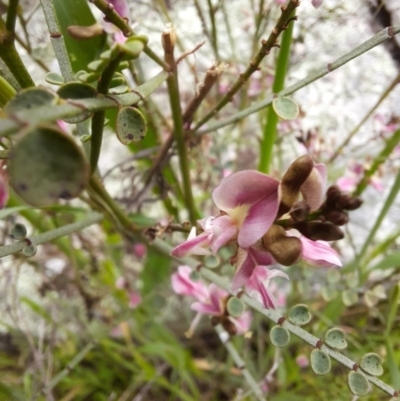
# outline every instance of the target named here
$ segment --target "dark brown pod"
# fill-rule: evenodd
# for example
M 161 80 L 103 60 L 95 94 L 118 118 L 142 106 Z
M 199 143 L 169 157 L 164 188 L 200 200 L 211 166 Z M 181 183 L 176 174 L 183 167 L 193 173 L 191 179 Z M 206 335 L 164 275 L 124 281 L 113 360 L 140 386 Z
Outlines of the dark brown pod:
M 332 210 L 325 215 L 326 220 L 327 220 L 339 226 L 341 226 L 348 223 L 349 219 L 347 213 L 341 211 L 333 210 Z
M 335 206 L 342 194 L 340 189 L 338 186 L 334 185 L 330 187 L 329 187 L 326 194 L 326 207 L 330 209 L 335 207 Z
M 307 220 L 307 218 L 310 212 L 310 208 L 303 199 L 300 201 L 296 202 L 291 209 L 289 213 L 293 220 L 297 222 L 301 222 Z
M 344 194 L 338 199 L 338 204 L 342 209 L 347 210 L 354 210 L 360 207 L 363 202 L 360 198 L 354 197 L 348 194 Z
M 301 242 L 298 237 L 287 236 L 285 231 L 283 227 L 277 225 L 273 225 L 270 229 L 264 236 L 262 239 L 262 242 L 267 251 L 270 253 L 277 262 L 285 266 L 289 266 L 293 264 L 298 261 L 301 256 L 302 247 Z
M 333 241 L 341 239 L 345 236 L 344 235 L 340 228 L 334 224 L 327 222 L 321 222 L 315 221 L 313 222 L 306 222 L 296 223 L 294 226 L 298 231 L 306 237 L 312 240 L 317 241 L 315 240 Z

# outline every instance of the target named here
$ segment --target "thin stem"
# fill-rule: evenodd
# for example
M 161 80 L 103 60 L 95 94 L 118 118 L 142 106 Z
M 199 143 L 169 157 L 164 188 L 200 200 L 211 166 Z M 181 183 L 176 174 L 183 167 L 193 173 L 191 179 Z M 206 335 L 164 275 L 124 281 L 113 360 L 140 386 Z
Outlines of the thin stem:
M 195 207 L 192 191 L 190 176 L 190 168 L 184 135 L 183 120 L 180 99 L 179 85 L 177 73 L 177 68 L 174 57 L 175 33 L 173 30 L 168 30 L 163 32 L 162 39 L 165 55 L 165 61 L 170 65 L 171 69 L 170 75 L 167 79 L 167 83 L 170 105 L 172 112 L 172 116 L 174 123 L 173 131 L 177 146 L 179 156 L 180 168 L 183 184 L 184 197 L 190 220 L 192 225 L 195 225 L 198 217 Z
M 357 126 L 351 131 L 347 137 L 339 146 L 329 160 L 328 163 L 332 163 L 343 150 L 359 130 L 371 116 L 379 106 L 400 82 L 400 74 L 395 77 L 395 78 L 391 83 L 385 90 L 374 105 L 363 118 Z
M 207 0 L 211 25 L 211 32 L 212 46 L 214 54 L 215 57 L 217 61 L 219 60 L 218 47 L 217 33 L 217 29 L 215 19 L 215 10 L 212 4 L 211 0 Z
M 325 66 L 310 74 L 305 78 L 301 80 L 280 92 L 280 96 L 288 96 L 303 88 L 328 74 L 334 70 L 339 68 L 345 64 L 382 43 L 386 40 L 391 38 L 400 32 L 400 24 L 386 28 L 351 51 Z M 254 105 L 243 110 L 224 120 L 210 125 L 206 128 L 202 130 L 199 129 L 205 119 L 198 123 L 194 129 L 199 136 L 216 130 L 236 122 L 268 106 L 272 103 L 274 96 L 270 95 L 263 100 L 254 104 Z
M 103 12 L 107 21 L 112 23 L 121 30 L 126 37 L 130 36 L 135 34 L 129 24 L 129 20 L 127 17 L 123 18 L 115 11 L 114 7 L 110 7 L 110 3 L 105 0 L 90 0 L 97 8 Z M 146 45 L 143 51 L 146 55 L 167 71 L 169 70 L 169 66 L 155 53 Z
M 271 104 L 267 110 L 266 121 L 263 132 L 263 137 L 261 143 L 260 154 L 260 158 L 258 170 L 263 173 L 267 173 L 269 172 L 272 159 L 273 149 L 275 143 L 277 127 L 279 119 Z M 288 67 L 293 28 L 294 24 L 289 24 L 289 27 L 284 32 L 282 36 L 281 47 L 278 57 L 275 70 L 275 76 L 273 86 L 273 93 L 275 94 L 281 92 L 284 87 L 285 79 Z M 291 16 L 294 17 L 294 12 Z
M 294 10 L 299 4 L 299 0 L 290 0 L 287 6 L 282 6 L 281 8 L 282 12 L 274 28 L 270 34 L 267 40 L 262 40 L 262 44 L 261 48 L 253 60 L 250 61 L 249 65 L 223 97 L 211 111 L 197 123 L 194 129 L 196 131 L 214 116 L 225 106 L 231 101 L 233 97 L 246 82 L 253 73 L 258 70 L 261 62 L 270 52 L 272 48 L 277 46 L 277 40 L 281 32 L 286 29 L 289 22 L 290 16 Z
M 51 42 L 57 59 L 59 64 L 62 75 L 67 82 L 73 80 L 74 76 L 64 39 L 60 31 L 58 21 L 52 0 L 41 0 L 43 10 L 47 25 L 49 30 Z
M 278 311 L 271 309 L 265 309 L 262 304 L 256 301 L 244 293 L 240 298 L 246 305 L 260 313 L 276 324 L 280 324 L 290 332 L 304 341 L 313 347 L 319 347 L 321 340 L 303 329 L 287 320 L 282 321 L 282 316 Z M 220 277 L 216 273 L 209 269 L 203 267 L 198 271 L 204 278 L 233 295 L 235 295 L 231 289 L 231 285 L 227 280 Z M 339 352 L 324 345 L 319 348 L 327 353 L 331 357 L 350 370 L 354 369 L 356 362 L 345 356 Z M 397 391 L 376 377 L 364 373 L 369 382 L 373 384 L 389 395 L 394 396 Z M 152 242 L 152 246 L 164 254 L 169 255 L 172 249 L 172 247 L 161 239 L 157 239 Z M 187 258 L 176 259 L 180 264 L 189 266 L 194 269 L 198 269 L 199 261 L 192 258 Z
M 15 31 L 15 27 L 16 21 L 18 14 L 19 0 L 10 0 L 8 4 L 7 16 L 6 21 L 6 27 L 7 31 L 14 33 Z
M 15 34 L 13 30 L 8 30 L 7 25 L 12 28 L 15 24 L 14 17 L 14 6 L 9 8 L 9 12 L 10 16 L 7 16 L 7 21 L 6 25 L 0 16 L 0 56 L 14 76 L 22 88 L 25 88 L 35 86 L 34 82 L 29 74 L 18 53 L 15 47 L 14 38 L 15 40 Z M 19 4 L 17 0 L 11 3 L 15 3 Z
M 128 106 L 137 103 L 148 96 L 153 92 L 166 80 L 168 73 L 163 71 L 139 87 L 129 93 L 121 95 L 116 95 L 100 96 L 96 98 L 80 99 L 79 101 L 73 100 L 69 103 L 67 99 L 61 104 L 43 106 L 22 111 L 18 113 L 18 121 L 14 118 L 6 118 L 2 120 L 0 127 L 0 136 L 16 132 L 22 127 L 39 124 L 45 122 L 49 122 L 79 115 L 84 111 L 96 111 L 116 108 L 120 106 Z
M 91 213 L 84 220 L 74 223 L 70 224 L 39 234 L 28 239 L 34 245 L 38 245 L 49 242 L 53 240 L 70 234 L 81 230 L 89 226 L 100 222 L 105 217 L 101 214 L 97 213 Z M 0 258 L 6 256 L 17 253 L 23 249 L 27 244 L 25 240 L 12 244 L 0 247 Z
M 266 401 L 266 399 L 263 395 L 261 390 L 258 384 L 249 371 L 246 366 L 245 362 L 240 355 L 231 341 L 230 335 L 225 331 L 222 325 L 218 324 L 215 329 L 221 341 L 227 350 L 230 355 L 236 366 L 242 373 L 252 391 L 259 401 Z

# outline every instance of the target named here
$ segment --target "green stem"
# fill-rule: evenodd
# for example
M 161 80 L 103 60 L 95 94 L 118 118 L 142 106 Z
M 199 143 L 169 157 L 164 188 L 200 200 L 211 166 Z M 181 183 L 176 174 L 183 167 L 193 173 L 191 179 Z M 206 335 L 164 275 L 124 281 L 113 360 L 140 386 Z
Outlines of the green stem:
M 362 261 L 367 250 L 370 244 L 379 228 L 383 220 L 396 198 L 400 190 L 400 171 L 399 171 L 389 194 L 373 226 L 369 232 L 369 234 L 362 247 L 360 252 L 357 256 L 356 262 L 354 263 L 358 266 L 361 266 Z
M 263 40 L 261 48 L 253 60 L 250 61 L 249 65 L 223 97 L 211 111 L 197 123 L 194 129 L 196 131 L 214 116 L 225 106 L 231 101 L 233 97 L 245 83 L 254 72 L 258 70 L 261 62 L 270 52 L 273 47 L 276 47 L 278 38 L 281 32 L 286 29 L 291 14 L 299 4 L 299 0 L 290 0 L 286 7 L 282 7 L 282 13 L 267 40 Z
M 89 226 L 99 222 L 105 217 L 101 214 L 97 213 L 92 213 L 85 219 L 81 221 L 63 226 L 37 235 L 29 239 L 33 245 L 38 245 L 49 242 L 53 240 L 70 234 L 81 230 Z M 0 247 L 0 258 L 6 256 L 17 253 L 23 249 L 27 244 L 24 240 L 12 244 Z
M 96 170 L 100 154 L 105 120 L 105 112 L 106 111 L 102 110 L 94 113 L 92 120 L 91 138 L 90 157 L 90 161 L 91 173 L 94 174 Z M 108 92 L 109 87 L 114 74 L 117 71 L 118 67 L 124 56 L 121 52 L 117 57 L 110 62 L 101 75 L 98 83 L 97 88 L 98 93 L 105 96 Z
M 271 104 L 267 109 L 266 122 L 263 131 L 263 137 L 261 142 L 259 166 L 258 170 L 264 173 L 268 173 L 270 169 L 274 144 L 276 139 L 276 132 L 279 119 Z M 273 93 L 275 94 L 280 92 L 284 89 L 284 84 L 289 62 L 293 28 L 294 24 L 289 24 L 289 26 L 282 35 L 281 46 L 276 65 L 275 72 L 275 76 L 273 86 Z M 292 17 L 295 16 L 293 12 Z
M 337 351 L 324 345 L 320 346 L 321 340 L 298 326 L 292 323 L 287 319 L 282 322 L 282 316 L 279 311 L 272 309 L 265 309 L 261 304 L 244 293 L 240 298 L 246 305 L 255 310 L 276 324 L 280 324 L 293 334 L 311 346 L 315 348 L 319 347 L 331 357 L 350 370 L 353 370 L 356 362 Z M 199 272 L 204 278 L 233 295 L 229 282 L 225 279 L 219 276 L 212 270 L 202 267 Z M 376 377 L 364 373 L 368 381 L 389 395 L 393 397 L 396 393 L 395 389 L 385 383 Z M 171 245 L 158 238 L 150 244 L 156 249 L 164 254 L 169 255 L 172 249 Z M 199 261 L 195 259 L 186 257 L 188 258 L 176 259 L 181 265 L 187 265 L 193 269 L 197 269 L 199 265 Z
M 397 75 L 395 79 L 392 82 L 386 89 L 374 105 L 369 111 L 355 128 L 351 131 L 347 137 L 339 146 L 329 160 L 328 163 L 332 163 L 347 145 L 353 137 L 371 116 L 383 101 L 400 82 L 400 75 Z
M 212 46 L 214 54 L 217 62 L 219 59 L 218 46 L 217 33 L 217 29 L 215 19 L 215 11 L 213 6 L 211 0 L 207 0 L 211 25 L 211 32 Z
M 231 341 L 230 335 L 225 331 L 221 324 L 218 324 L 215 328 L 221 341 L 231 357 L 237 367 L 242 373 L 252 391 L 256 397 L 260 401 L 266 401 L 266 399 L 263 395 L 259 385 L 248 370 L 244 361 L 234 346 Z
M 72 68 L 66 47 L 64 39 L 61 33 L 56 14 L 52 0 L 41 0 L 41 2 L 46 21 L 49 31 L 51 40 L 55 54 L 59 64 L 62 75 L 67 82 L 74 80 L 74 76 Z
M 192 225 L 195 225 L 198 217 L 194 202 L 190 177 L 190 168 L 186 144 L 184 135 L 183 118 L 180 102 L 179 81 L 178 83 L 177 66 L 173 55 L 174 47 L 174 35 L 173 31 L 163 32 L 163 45 L 165 53 L 165 60 L 171 68 L 170 76 L 167 79 L 167 83 L 170 105 L 172 112 L 172 116 L 174 124 L 173 130 L 179 157 L 180 168 L 183 184 L 183 189 L 186 206 L 189 214 L 189 218 Z
M 13 87 L 9 84 L 7 80 L 0 76 L 0 108 L 3 108 L 5 104 L 13 98 L 16 94 L 17 93 Z
M 0 136 L 12 133 L 17 132 L 23 127 L 33 125 L 38 125 L 45 122 L 52 122 L 58 119 L 63 119 L 67 117 L 73 117 L 82 114 L 83 110 L 95 112 L 96 111 L 116 108 L 120 106 L 130 106 L 137 103 L 148 96 L 153 92 L 166 80 L 168 73 L 163 71 L 139 87 L 129 93 L 121 95 L 116 95 L 100 96 L 96 98 L 80 99 L 79 102 L 73 99 L 70 104 L 67 99 L 62 103 L 49 106 L 49 105 L 34 108 L 25 110 L 18 113 L 18 121 L 14 118 L 6 118 L 1 121 L 0 128 Z
M 10 0 L 8 3 L 7 17 L 6 20 L 6 30 L 13 33 L 15 32 L 15 26 L 18 13 L 19 1 L 20 0 Z
M 305 78 L 301 80 L 280 92 L 280 96 L 288 96 L 303 88 L 321 78 L 352 60 L 382 43 L 386 40 L 391 38 L 400 32 L 400 24 L 387 28 L 386 28 L 359 46 L 332 62 L 310 74 Z M 199 130 L 200 126 L 212 117 L 201 120 L 194 129 L 198 135 L 203 135 L 234 123 L 249 115 L 257 112 L 268 106 L 272 103 L 274 96 L 270 95 L 263 100 L 237 113 L 230 117 L 213 124 L 211 124 L 205 129 Z

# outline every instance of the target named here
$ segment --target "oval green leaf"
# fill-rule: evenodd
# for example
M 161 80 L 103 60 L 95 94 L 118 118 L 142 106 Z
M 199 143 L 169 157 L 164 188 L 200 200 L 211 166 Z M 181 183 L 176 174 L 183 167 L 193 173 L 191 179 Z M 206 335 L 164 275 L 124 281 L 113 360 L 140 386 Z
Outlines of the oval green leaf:
M 290 334 L 288 330 L 281 326 L 277 325 L 271 328 L 269 335 L 272 344 L 277 347 L 282 347 L 280 348 L 287 346 L 290 340 Z
M 238 318 L 243 314 L 245 310 L 245 306 L 244 304 L 239 298 L 235 297 L 230 297 L 227 303 L 227 310 L 230 316 L 235 317 L 233 318 Z
M 118 44 L 120 51 L 124 53 L 124 59 L 125 61 L 135 59 L 139 57 L 145 46 L 145 44 L 140 40 L 134 38 L 130 38 L 124 43 L 120 43 Z
M 288 319 L 294 324 L 301 326 L 306 324 L 310 322 L 312 316 L 306 304 L 298 304 L 291 308 L 288 315 Z
M 283 97 L 279 96 L 275 98 L 274 97 L 272 104 L 274 110 L 279 117 L 284 120 L 291 120 L 297 118 L 297 117 L 299 113 L 299 108 L 296 102 L 291 99 L 287 97 Z
M 345 306 L 351 306 L 357 303 L 358 301 L 358 293 L 354 290 L 346 290 L 342 292 L 342 300 Z
M 34 88 L 29 88 L 21 91 L 11 100 L 5 105 L 4 110 L 8 113 L 12 113 L 47 105 L 52 105 L 56 103 L 58 99 L 56 95 L 48 90 L 41 88 L 36 87 Z
M 147 129 L 146 121 L 141 111 L 136 108 L 132 107 L 124 107 L 119 110 L 116 122 L 116 132 L 117 136 L 121 143 L 127 145 L 132 142 L 136 142 L 141 141 L 145 137 Z
M 79 195 L 88 182 L 88 167 L 83 153 L 71 137 L 54 127 L 42 127 L 27 133 L 13 148 L 9 162 L 9 170 L 10 184 L 17 194 L 28 204 L 39 207 L 47 206 L 56 203 L 59 198 L 70 199 Z
M 20 223 L 17 223 L 12 227 L 10 231 L 10 235 L 13 239 L 18 240 L 24 239 L 26 237 L 27 233 L 27 231 L 26 226 Z
M 344 333 L 341 329 L 337 328 L 332 328 L 326 332 L 324 340 L 325 340 L 325 344 L 332 348 L 339 349 L 337 350 L 345 349 L 347 346 L 347 342 L 345 339 Z
M 369 383 L 367 379 L 364 374 L 360 372 L 350 371 L 348 377 L 348 386 L 350 390 L 354 395 L 358 396 L 362 396 L 367 394 L 369 390 Z
M 383 369 L 381 365 L 382 361 L 380 356 L 378 354 L 374 353 L 369 353 L 365 355 L 364 355 L 361 360 L 360 362 L 360 366 L 363 371 L 371 375 L 375 376 L 379 376 L 383 374 Z
M 328 374 L 331 368 L 331 363 L 329 355 L 325 352 L 319 349 L 314 349 L 311 353 L 310 359 L 310 363 L 313 370 L 316 374 L 321 375 L 323 375 Z
M 37 251 L 37 249 L 36 245 L 30 244 L 32 245 L 27 245 L 22 249 L 22 253 L 27 257 L 31 257 L 35 255 Z
M 47 82 L 54 85 L 61 85 L 65 83 L 64 79 L 60 74 L 53 72 L 48 72 L 45 79 L 46 81 Z

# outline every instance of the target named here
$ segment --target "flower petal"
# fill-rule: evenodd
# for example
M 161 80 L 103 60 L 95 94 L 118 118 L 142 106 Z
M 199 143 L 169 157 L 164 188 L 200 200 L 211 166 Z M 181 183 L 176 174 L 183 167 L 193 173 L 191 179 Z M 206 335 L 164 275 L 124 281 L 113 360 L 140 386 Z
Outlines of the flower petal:
M 315 164 L 314 167 L 309 176 L 302 186 L 300 190 L 306 203 L 311 209 L 311 211 L 317 210 L 321 205 L 323 201 L 325 193 L 326 184 L 327 176 L 326 166 L 323 164 Z
M 252 319 L 252 315 L 250 311 L 245 311 L 239 318 L 235 318 L 229 317 L 229 320 L 234 324 L 237 329 L 237 333 L 236 334 L 240 335 L 246 333 L 249 329 L 251 325 Z
M 236 225 L 232 221 L 230 217 L 226 215 L 215 218 L 212 223 L 212 228 L 214 232 L 212 237 L 211 244 L 211 248 L 214 255 L 220 247 L 224 245 L 237 235 L 237 230 L 238 232 Z
M 205 247 L 210 245 L 209 238 L 209 233 L 203 233 L 193 238 L 192 239 L 190 234 L 188 240 L 177 246 L 171 251 L 171 256 L 178 257 L 184 257 L 190 254 L 195 255 L 208 255 L 212 253 L 207 249 Z
M 279 200 L 278 191 L 273 191 L 253 205 L 249 210 L 239 230 L 238 240 L 239 246 L 245 248 L 251 246 L 267 232 L 273 223 L 276 217 L 279 205 Z
M 200 302 L 196 302 L 191 305 L 191 309 L 200 313 L 205 314 L 218 316 L 222 313 L 221 312 L 219 309 L 215 309 L 212 305 Z
M 245 170 L 233 174 L 223 179 L 218 187 L 213 191 L 212 196 L 214 202 L 219 209 L 225 211 L 246 204 L 253 204 L 274 192 L 276 192 L 280 182 L 264 174 L 254 170 Z
M 237 269 L 232 282 L 232 289 L 234 292 L 246 284 L 248 280 L 251 276 L 256 266 L 256 262 L 251 252 L 251 248 L 248 249 L 238 248 L 237 259 Z
M 343 266 L 336 251 L 330 247 L 328 243 L 324 241 L 313 241 L 301 235 L 300 239 L 302 244 L 302 255 L 304 260 L 311 265 L 316 266 L 322 267 L 337 266 Z
M 207 288 L 202 282 L 198 281 L 193 281 L 190 277 L 192 270 L 187 266 L 179 266 L 178 271 L 171 276 L 171 283 L 173 290 L 176 294 L 181 295 L 192 296 L 203 302 L 207 301 L 209 297 L 209 293 Z

